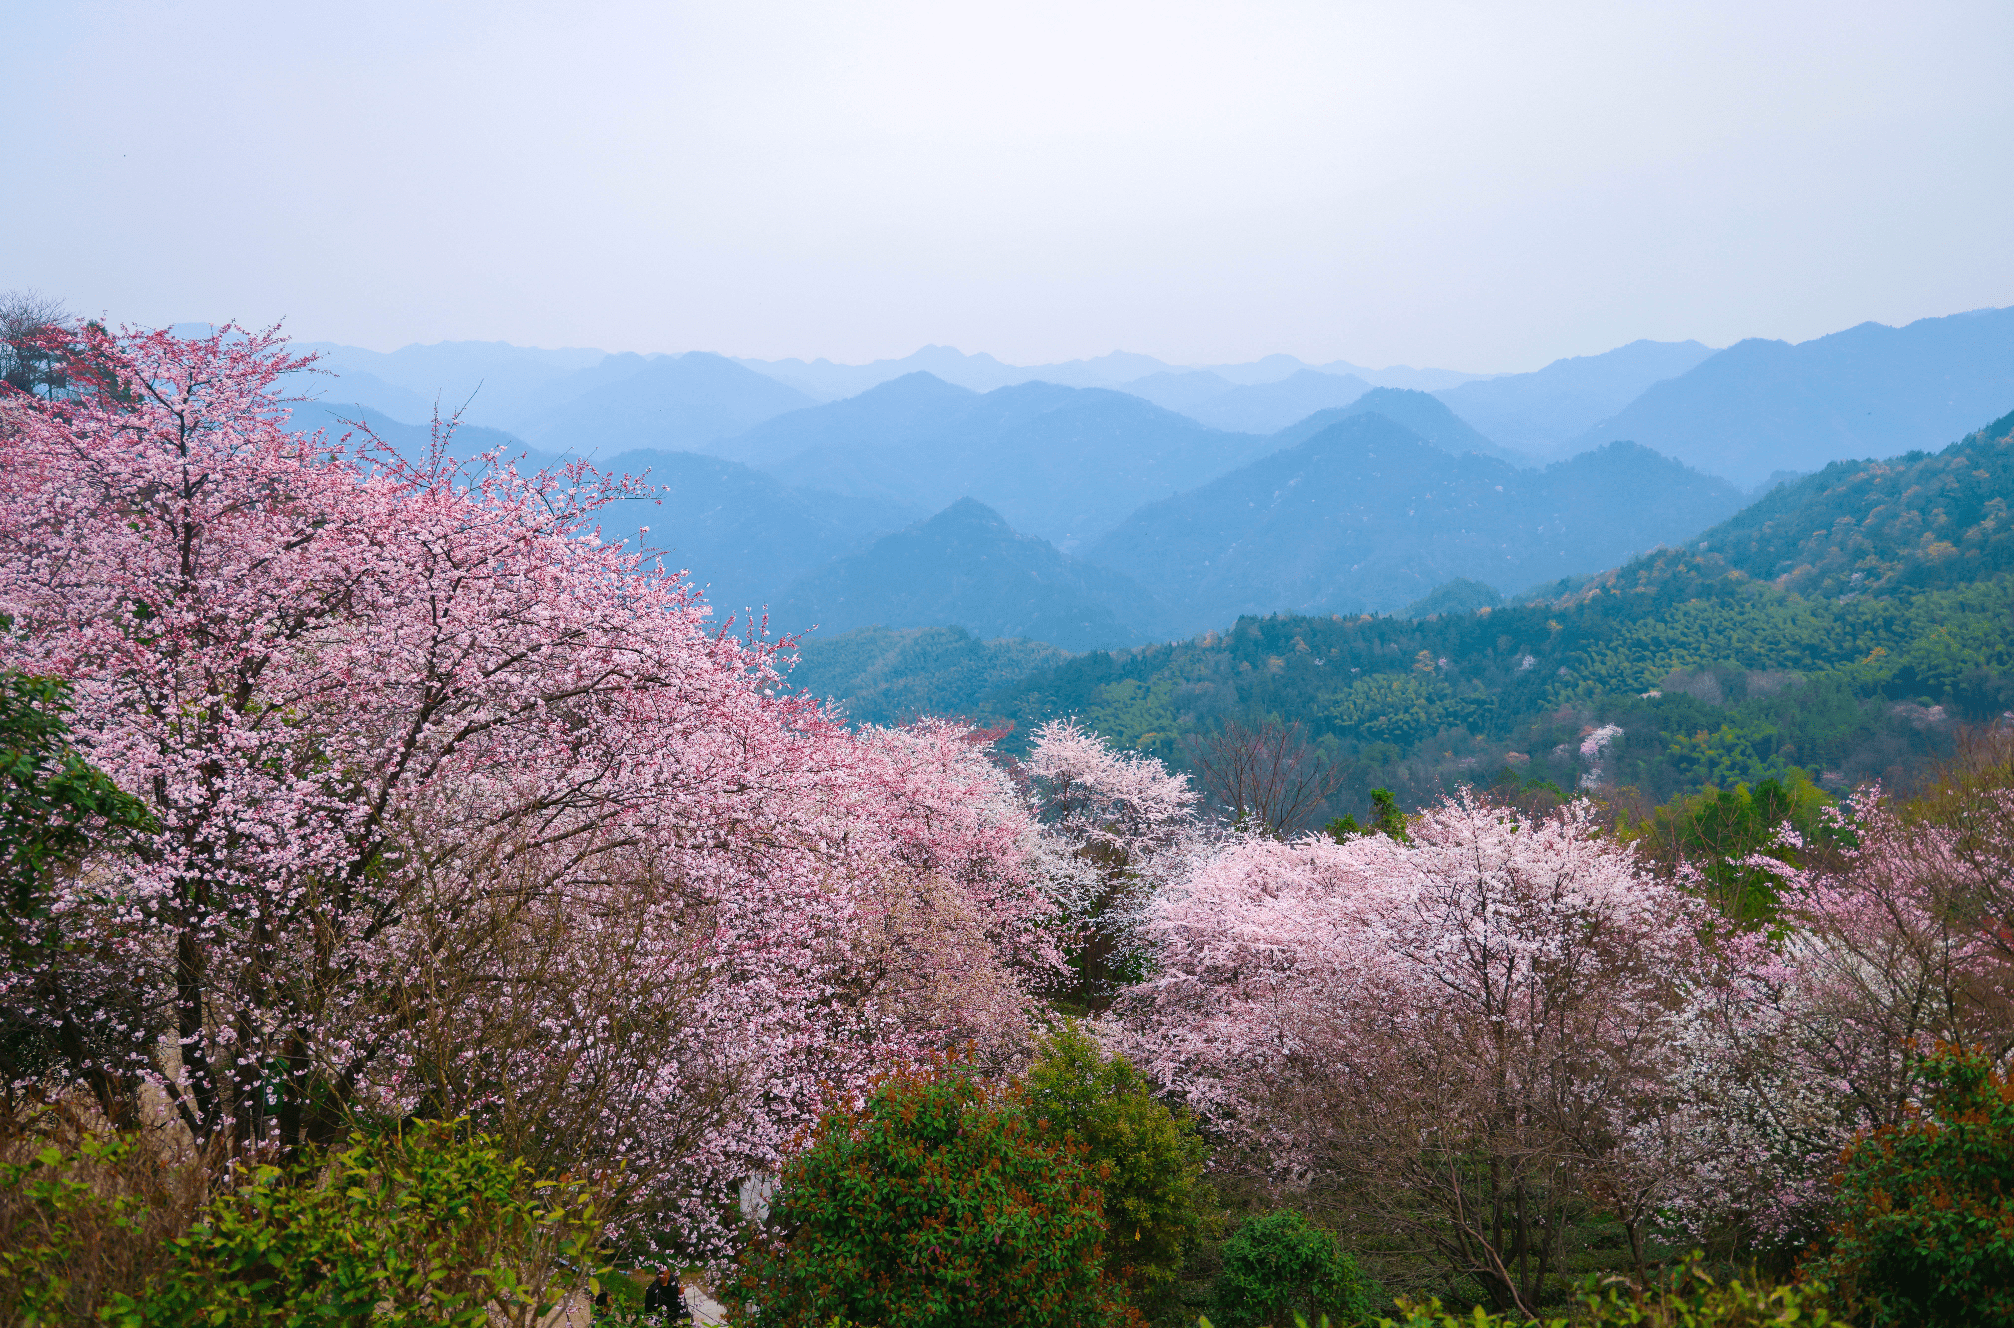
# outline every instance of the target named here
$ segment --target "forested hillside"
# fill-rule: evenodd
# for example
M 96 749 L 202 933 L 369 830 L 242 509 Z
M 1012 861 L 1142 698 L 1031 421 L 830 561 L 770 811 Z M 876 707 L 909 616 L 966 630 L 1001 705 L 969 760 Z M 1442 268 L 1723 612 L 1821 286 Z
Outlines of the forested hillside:
M 1231 721 L 1295 720 L 1348 774 L 1335 810 L 1360 810 L 1369 787 L 1390 786 L 1413 804 L 1459 782 L 1601 787 L 1655 804 L 1681 793 L 1801 772 L 1837 792 L 1871 779 L 1905 787 L 1951 742 L 1955 725 L 1987 723 L 2014 706 L 2014 547 L 2005 510 L 2014 489 L 2014 415 L 1938 454 L 1834 466 L 1776 491 L 1699 538 L 1527 603 L 1412 619 L 1366 615 L 1253 616 L 1183 643 L 1076 657 L 988 694 L 969 693 L 959 712 L 1026 731 L 1048 718 L 1072 713 L 1115 741 L 1182 763 L 1185 738 Z

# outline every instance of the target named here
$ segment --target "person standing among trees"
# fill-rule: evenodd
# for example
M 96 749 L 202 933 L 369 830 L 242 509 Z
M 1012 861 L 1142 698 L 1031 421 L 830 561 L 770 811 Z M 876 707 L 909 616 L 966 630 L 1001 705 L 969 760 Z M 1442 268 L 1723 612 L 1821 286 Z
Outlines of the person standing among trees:
M 657 1279 L 646 1290 L 644 1298 L 644 1313 L 657 1321 L 670 1324 L 691 1322 L 690 1314 L 685 1300 L 681 1281 L 673 1277 L 670 1267 L 661 1267 Z

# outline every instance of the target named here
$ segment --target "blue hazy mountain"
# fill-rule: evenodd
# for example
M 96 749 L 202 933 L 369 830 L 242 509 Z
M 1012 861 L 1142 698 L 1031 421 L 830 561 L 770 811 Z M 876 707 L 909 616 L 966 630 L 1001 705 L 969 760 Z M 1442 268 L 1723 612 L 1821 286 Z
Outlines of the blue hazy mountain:
M 1696 341 L 1664 342 L 1640 340 L 1601 354 L 1560 359 L 1535 372 L 1508 375 L 1467 383 L 1433 393 L 1459 416 L 1500 445 L 1543 456 L 1621 410 L 1653 384 L 1685 373 L 1716 352 Z
M 339 414 L 350 415 L 360 409 L 402 421 L 423 422 L 431 419 L 435 402 L 408 389 L 361 370 L 349 370 L 338 375 L 308 371 L 286 375 L 281 381 L 287 394 L 306 398 L 308 404 Z M 450 405 L 443 413 L 452 413 Z
M 1412 619 L 1423 619 L 1445 614 L 1469 614 L 1485 609 L 1493 610 L 1504 605 L 1504 598 L 1492 586 L 1466 578 L 1457 578 L 1442 585 L 1400 610 L 1399 616 Z
M 1308 369 L 1335 376 L 1356 375 L 1370 384 L 1432 390 L 1488 376 L 1457 371 L 1394 366 L 1380 371 L 1340 361 L 1325 365 L 1308 365 L 1294 356 L 1276 353 L 1245 363 L 1205 366 L 1176 366 L 1148 355 L 1119 351 L 1092 358 L 1032 365 L 1010 365 L 987 353 L 968 354 L 953 348 L 931 344 L 906 357 L 879 360 L 863 365 L 838 364 L 827 359 L 737 360 L 743 366 L 778 379 L 821 401 L 839 400 L 915 372 L 925 372 L 980 393 L 1025 382 L 1050 382 L 1065 386 L 1126 388 L 1165 375 L 1213 373 L 1232 386 L 1273 383 Z M 1134 393 L 1160 403 L 1151 384 Z
M 1232 381 L 1208 370 L 1162 371 L 1123 384 L 1124 391 L 1167 409 L 1186 414 L 1191 410 L 1238 387 Z
M 1243 613 L 1393 611 L 1460 577 L 1478 581 L 1503 592 L 1544 580 L 1613 566 L 1633 552 L 1686 539 L 1741 508 L 1743 495 L 1733 486 L 1634 445 L 1616 444 L 1538 472 L 1472 452 L 1456 456 L 1379 414 L 1355 414 L 1333 422 L 1311 436 L 1183 495 L 1146 506 L 1086 551 L 1087 558 L 1133 577 L 1168 605 L 1177 632 L 1224 626 Z
M 525 423 L 521 432 L 535 445 L 552 453 L 603 456 L 637 449 L 702 450 L 766 420 L 813 404 L 809 396 L 713 353 L 695 352 L 680 356 L 652 358 L 598 386 L 548 408 L 543 414 Z
M 965 497 L 932 517 L 839 558 L 797 581 L 779 602 L 772 620 L 786 632 L 818 625 L 820 639 L 870 625 L 891 628 L 958 626 L 978 637 L 1024 638 L 1073 651 L 1135 645 L 1151 640 L 1161 628 L 1159 608 L 1151 596 L 1129 578 L 1064 554 L 1046 541 L 1016 532 L 995 510 Z
M 1303 368 L 1283 379 L 1268 383 L 1237 386 L 1181 412 L 1201 423 L 1226 431 L 1271 434 L 1323 410 L 1349 406 L 1372 389 L 1371 384 L 1353 374 L 1336 375 Z
M 1516 464 L 1531 464 L 1527 456 L 1502 447 L 1479 432 L 1430 393 L 1409 389 L 1381 387 L 1365 392 L 1349 404 L 1316 412 L 1273 434 L 1275 448 L 1295 445 L 1346 419 L 1374 413 L 1394 422 L 1441 450 L 1458 455 L 1474 452 Z
M 995 508 L 1014 526 L 1067 548 L 1109 530 L 1140 504 L 1171 495 L 1245 463 L 1275 446 L 1270 439 L 1209 429 L 1186 417 L 1121 392 L 1031 382 L 979 394 L 919 372 L 884 384 L 856 397 L 779 416 L 711 450 L 768 471 L 792 484 L 934 510 L 967 495 Z
M 408 416 L 395 409 L 386 412 L 414 423 L 427 420 L 437 399 L 445 416 L 466 405 L 463 417 L 468 423 L 516 430 L 547 384 L 604 360 L 604 351 L 582 348 L 548 349 L 521 347 L 502 342 L 461 341 L 409 345 L 388 353 L 330 343 L 304 343 L 296 348 L 321 355 L 320 366 L 345 378 L 359 372 L 404 389 L 424 404 L 417 414 Z M 341 391 L 333 387 L 328 395 L 341 396 Z
M 668 567 L 687 569 L 720 617 L 773 604 L 792 582 L 873 538 L 912 523 L 920 512 L 788 486 L 761 472 L 719 458 L 686 452 L 642 450 L 595 460 L 598 469 L 613 476 L 634 476 L 655 490 L 655 497 L 621 500 L 607 505 L 599 515 L 602 538 L 662 554 Z
M 1897 329 L 1872 322 L 1800 344 L 1750 339 L 1717 353 L 1681 376 L 1653 385 L 1621 411 L 1579 435 L 1580 448 L 1623 437 L 1749 486 L 1780 470 L 1813 471 L 1836 459 L 1895 456 L 1908 451 L 1935 449 L 1986 424 L 2014 406 L 2014 307 L 1920 320 Z
M 431 423 L 408 423 L 367 406 L 327 401 L 308 401 L 294 404 L 291 409 L 291 427 L 302 431 L 323 430 L 332 442 L 352 434 L 350 448 L 361 453 L 364 442 L 356 426 L 363 425 L 385 445 L 411 464 L 422 464 L 428 459 L 434 438 Z M 449 436 L 448 451 L 462 461 L 494 450 L 525 473 L 552 465 L 557 459 L 529 447 L 523 440 L 503 431 L 464 423 L 455 427 Z

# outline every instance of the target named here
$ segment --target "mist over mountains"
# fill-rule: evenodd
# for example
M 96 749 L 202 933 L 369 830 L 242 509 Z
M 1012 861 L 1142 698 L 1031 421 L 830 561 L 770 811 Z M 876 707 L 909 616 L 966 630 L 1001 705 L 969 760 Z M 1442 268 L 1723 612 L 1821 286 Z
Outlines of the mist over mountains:
M 2014 406 L 2014 310 L 1987 310 L 1890 328 L 1869 324 L 1798 345 L 1752 340 L 1718 351 L 1695 342 L 1638 342 L 1518 375 L 1306 362 L 1283 354 L 1235 365 L 1178 366 L 1132 352 L 1031 367 L 939 346 L 867 365 L 448 343 L 383 352 L 319 345 L 324 373 L 299 375 L 303 425 L 362 419 L 400 451 L 424 451 L 429 414 L 462 412 L 458 452 L 500 449 L 536 466 L 576 455 L 658 485 L 656 498 L 618 503 L 603 513 L 603 537 L 632 540 L 688 570 L 722 614 L 767 605 L 778 631 L 960 628 L 981 637 L 1027 636 L 1070 651 L 1126 646 L 1222 626 L 1249 612 L 1413 612 L 1443 588 L 1464 603 L 1604 570 L 1659 545 L 1681 543 L 1741 509 L 1748 489 L 1835 461 L 1940 447 Z
M 1179 610 L 1174 621 L 1182 635 L 1226 624 L 1247 613 L 1395 612 L 1452 579 L 1470 579 L 1503 591 L 1608 565 L 1660 543 L 1683 539 L 1739 510 L 1743 495 L 1733 486 L 1630 443 L 1615 443 L 1536 473 L 1475 452 L 1453 456 L 1383 415 L 1363 412 L 1334 421 L 1311 437 L 1187 493 L 1143 508 L 1085 552 L 1088 558 L 1130 575 Z
M 1812 471 L 1832 461 L 1939 448 L 1996 418 L 2014 403 L 2014 307 L 1924 319 L 1898 329 L 1870 323 L 1797 345 L 1751 338 L 1706 359 L 1684 374 L 1650 386 L 1626 407 L 1578 435 L 1570 446 L 1578 447 L 1613 438 L 1628 438 L 1735 481 L 1752 485 L 1778 470 Z

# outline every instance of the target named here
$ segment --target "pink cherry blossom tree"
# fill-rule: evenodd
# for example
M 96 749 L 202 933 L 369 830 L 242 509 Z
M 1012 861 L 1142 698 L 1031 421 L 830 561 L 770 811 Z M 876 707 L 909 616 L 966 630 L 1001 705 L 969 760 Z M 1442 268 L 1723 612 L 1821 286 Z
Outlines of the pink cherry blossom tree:
M 2014 859 L 2014 794 L 1991 785 L 1947 797 L 1944 812 L 1900 809 L 1869 788 L 1852 800 L 1851 823 L 1858 841 L 1837 864 L 1802 871 L 1773 858 L 1755 859 L 1783 879 L 1781 925 L 1726 940 L 1725 980 L 1699 991 L 1680 1085 L 1688 1102 L 1689 1179 L 1681 1206 L 1694 1225 L 1724 1224 L 1760 1240 L 1798 1245 L 1821 1231 L 1836 1159 L 1858 1134 L 1900 1121 L 1915 1099 L 1915 1064 L 1942 1042 L 1981 1047 L 1998 1061 L 2014 1053 L 2007 919 L 2014 899 L 2006 889 Z
M 1464 792 L 1412 818 L 1410 844 L 1379 835 L 1351 840 L 1236 838 L 1205 858 L 1150 914 L 1161 971 L 1116 1006 L 1112 1038 L 1229 1136 L 1247 1141 L 1282 1180 L 1309 1188 L 1311 1201 L 1347 1204 L 1357 1219 L 1407 1231 L 1507 1307 L 1529 1306 L 1558 1260 L 1566 1213 L 1604 1203 L 1635 1228 L 1660 1196 L 1661 1174 L 1631 1151 L 1630 1141 L 1671 1111 L 1665 1089 L 1703 913 L 1693 899 L 1641 872 L 1628 851 L 1599 836 L 1584 803 L 1550 819 L 1530 819 Z
M 1200 798 L 1187 779 L 1151 756 L 1114 750 L 1098 735 L 1067 719 L 1047 722 L 1034 733 L 1031 754 L 1021 768 L 1042 836 L 1035 846 L 1049 896 L 1058 906 L 1058 921 L 1070 936 L 1068 963 L 1074 979 L 1065 986 L 1066 999 L 1085 1009 L 1103 1009 L 1121 983 L 1137 979 L 1144 952 L 1139 926 L 1148 909 L 1202 840 L 1196 809 Z
M 579 467 L 524 478 L 494 455 L 458 461 L 442 427 L 426 461 L 290 430 L 277 380 L 307 366 L 273 333 L 226 328 L 207 338 L 86 329 L 64 399 L 0 398 L 0 663 L 75 682 L 77 739 L 162 825 L 138 856 L 94 861 L 63 890 L 62 924 L 91 939 L 66 961 L 104 971 L 33 975 L 35 991 L 132 990 L 134 1000 L 84 1010 L 124 1052 L 109 1064 L 67 1066 L 131 1100 L 151 1085 L 192 1140 L 252 1149 L 331 1139 L 357 1112 L 468 1114 L 509 1129 L 529 1153 L 579 1171 L 621 1169 L 628 1196 L 704 1234 L 733 1179 L 773 1164 L 785 1140 L 880 1063 L 1016 1019 L 1019 976 L 1050 957 L 1035 919 L 1050 911 L 1026 864 L 1033 827 L 1011 790 L 961 730 L 856 736 L 780 686 L 772 644 L 715 630 L 687 581 L 595 538 L 593 512 L 624 486 Z M 862 982 L 903 935 L 897 977 Z

